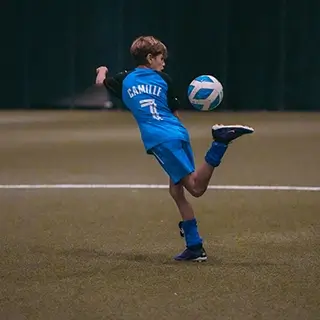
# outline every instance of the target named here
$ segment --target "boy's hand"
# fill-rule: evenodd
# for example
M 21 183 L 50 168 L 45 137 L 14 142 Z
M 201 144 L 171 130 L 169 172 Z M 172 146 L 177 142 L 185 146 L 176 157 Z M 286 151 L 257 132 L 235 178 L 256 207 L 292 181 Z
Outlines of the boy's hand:
M 99 85 L 103 84 L 104 81 L 106 77 L 107 71 L 108 73 L 108 68 L 104 66 L 101 66 L 96 69 L 96 74 L 97 74 L 95 83 Z

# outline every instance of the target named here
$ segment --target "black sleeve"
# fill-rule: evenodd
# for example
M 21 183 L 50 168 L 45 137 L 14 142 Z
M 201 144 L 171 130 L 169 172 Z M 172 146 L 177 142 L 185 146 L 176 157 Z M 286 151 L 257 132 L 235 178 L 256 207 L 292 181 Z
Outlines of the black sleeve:
M 171 77 L 167 74 L 163 72 L 159 72 L 159 74 L 166 82 L 168 86 L 167 98 L 169 109 L 173 112 L 179 109 L 180 107 L 180 101 L 175 91 Z
M 117 74 L 113 77 L 106 77 L 105 81 L 104 79 L 104 84 L 107 89 L 110 93 L 112 95 L 119 99 L 122 99 L 122 85 L 123 81 L 128 74 L 128 71 L 124 71 Z

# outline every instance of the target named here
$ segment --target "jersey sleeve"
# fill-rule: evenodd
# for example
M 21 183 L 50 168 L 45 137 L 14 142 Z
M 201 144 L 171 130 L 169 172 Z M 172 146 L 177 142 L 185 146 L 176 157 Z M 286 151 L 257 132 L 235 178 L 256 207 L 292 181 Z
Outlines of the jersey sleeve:
M 123 81 L 127 75 L 128 73 L 128 71 L 123 71 L 125 72 L 121 72 L 112 77 L 106 77 L 105 81 L 104 79 L 104 84 L 108 91 L 114 96 L 119 99 L 122 99 L 122 85 Z
M 176 91 L 173 85 L 173 82 L 170 76 L 167 74 L 163 72 L 160 72 L 161 77 L 165 80 L 168 86 L 167 99 L 168 105 L 171 111 L 173 112 L 179 109 L 180 107 L 180 101 L 177 94 L 176 95 Z

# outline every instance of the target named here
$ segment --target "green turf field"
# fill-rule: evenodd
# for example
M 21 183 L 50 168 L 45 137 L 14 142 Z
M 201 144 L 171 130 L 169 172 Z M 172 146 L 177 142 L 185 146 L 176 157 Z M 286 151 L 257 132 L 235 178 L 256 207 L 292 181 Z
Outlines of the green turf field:
M 0 320 L 103 319 L 183 319 L 187 320 L 226 319 L 259 319 L 284 320 L 320 319 L 320 191 L 238 190 L 209 190 L 202 198 L 196 199 L 189 197 L 197 213 L 201 232 L 209 258 L 206 263 L 177 263 L 171 258 L 184 247 L 177 228 L 179 215 L 166 189 L 64 188 L 31 189 L 36 185 L 149 184 L 164 185 L 169 181 L 152 156 L 147 156 L 139 139 L 139 133 L 129 113 L 97 111 L 39 111 L 21 112 L 0 112 L 0 254 Z M 320 187 L 320 113 L 183 113 L 181 117 L 190 131 L 197 164 L 201 163 L 206 149 L 210 143 L 210 126 L 215 123 L 239 123 L 253 126 L 256 130 L 255 135 L 243 137 L 231 145 L 221 165 L 216 171 L 210 185 L 229 186 L 291 186 Z M 26 188 L 16 189 L 23 184 Z

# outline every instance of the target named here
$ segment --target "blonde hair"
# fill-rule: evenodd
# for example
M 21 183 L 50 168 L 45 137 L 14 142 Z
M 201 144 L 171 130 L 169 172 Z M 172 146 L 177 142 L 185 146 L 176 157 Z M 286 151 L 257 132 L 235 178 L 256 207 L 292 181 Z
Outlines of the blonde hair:
M 148 54 L 150 54 L 154 57 L 160 54 L 163 54 L 164 58 L 167 58 L 167 49 L 165 45 L 159 40 L 152 36 L 141 36 L 136 39 L 133 42 L 130 49 L 130 52 L 137 65 L 143 65 L 148 63 L 147 58 Z

